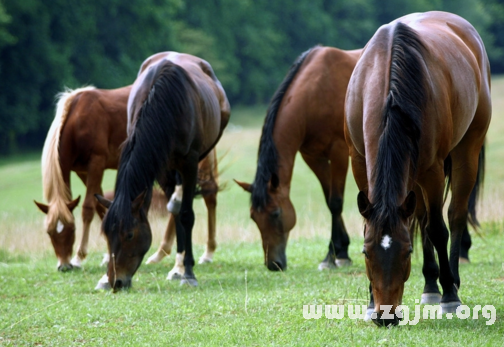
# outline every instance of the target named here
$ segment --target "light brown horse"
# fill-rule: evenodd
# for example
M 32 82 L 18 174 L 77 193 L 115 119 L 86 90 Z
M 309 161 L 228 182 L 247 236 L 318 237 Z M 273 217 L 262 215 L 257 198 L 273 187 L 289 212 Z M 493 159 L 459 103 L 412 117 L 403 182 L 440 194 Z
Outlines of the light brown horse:
M 177 253 L 184 254 L 183 264 L 185 269 L 182 282 L 191 285 L 198 285 L 193 271 L 194 261 L 192 249 L 192 230 L 194 222 L 193 200 L 196 188 L 199 161 L 209 153 L 219 140 L 229 119 L 230 109 L 226 94 L 208 62 L 191 55 L 174 52 L 163 52 L 150 57 L 143 63 L 128 100 L 128 135 L 122 150 L 115 189 L 115 197 L 112 202 L 97 194 L 98 201 L 108 209 L 102 224 L 102 230 L 107 238 L 110 257 L 107 274 L 110 286 L 115 290 L 131 286 L 131 280 L 151 245 L 152 236 L 147 216 L 153 184 L 156 179 L 167 196 L 171 196 L 177 184 L 182 183 L 183 191 L 180 212 L 175 217 L 177 244 Z
M 454 312 L 460 304 L 458 293 L 460 282 L 458 267 L 461 237 L 467 227 L 468 209 L 471 193 L 478 182 L 480 157 L 491 115 L 490 84 L 490 67 L 482 40 L 474 28 L 465 20 L 453 14 L 442 12 L 426 12 L 405 16 L 379 28 L 366 46 L 350 80 L 345 105 L 346 118 L 345 131 L 350 151 L 354 176 L 361 191 L 358 196 L 358 207 L 365 220 L 364 250 L 367 275 L 371 284 L 372 293 L 373 321 L 379 325 L 397 324 L 404 287 L 410 273 L 412 245 L 408 229 L 411 217 L 415 213 L 424 237 L 424 275 L 427 283 L 423 294 L 435 298 L 439 292 L 436 282 L 438 275 L 443 291 L 441 306 L 443 312 Z M 448 215 L 451 237 L 450 259 L 447 252 L 448 232 L 442 214 L 445 174 L 451 178 L 452 195 Z M 438 252 L 439 268 L 435 261 L 432 244 Z M 451 163 L 445 173 L 445 164 L 448 159 Z
M 342 219 L 343 199 L 349 156 L 343 130 L 344 112 L 344 101 L 347 85 L 361 50 L 345 51 L 329 47 L 314 47 L 301 55 L 293 65 L 273 97 L 266 116 L 260 143 L 256 175 L 253 184 L 235 181 L 245 190 L 251 193 L 252 204 L 250 214 L 261 232 L 266 267 L 271 271 L 285 270 L 287 266 L 286 247 L 290 230 L 294 227 L 296 220 L 295 210 L 289 198 L 290 188 L 295 157 L 298 150 L 321 184 L 327 204 L 332 216 L 332 229 L 328 252 L 318 269 L 328 268 L 351 263 L 348 253 L 349 239 Z
M 102 219 L 106 210 L 97 204 L 93 195 L 102 192 L 101 185 L 104 169 L 117 169 L 120 152 L 119 147 L 126 137 L 126 106 L 131 86 L 111 90 L 103 90 L 90 87 L 67 91 L 59 95 L 56 114 L 49 131 L 44 145 L 42 159 L 42 178 L 44 198 L 49 205 L 35 202 L 39 209 L 46 214 L 45 227 L 51 239 L 58 261 L 58 270 L 65 271 L 75 266 L 80 267 L 87 254 L 90 227 L 95 211 Z M 86 194 L 82 208 L 83 230 L 82 238 L 75 257 L 70 261 L 75 235 L 75 224 L 72 212 L 79 202 L 80 197 L 72 201 L 70 182 L 70 171 L 75 171 L 86 187 Z

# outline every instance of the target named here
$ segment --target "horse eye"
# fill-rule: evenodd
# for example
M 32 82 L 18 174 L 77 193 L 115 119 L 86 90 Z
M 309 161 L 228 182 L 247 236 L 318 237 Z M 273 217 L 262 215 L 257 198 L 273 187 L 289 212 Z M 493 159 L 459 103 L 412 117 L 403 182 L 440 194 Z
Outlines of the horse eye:
M 133 238 L 134 234 L 131 232 L 127 234 L 126 239 L 127 241 L 131 241 Z
M 279 207 L 278 209 L 277 209 L 270 214 L 271 216 L 271 218 L 276 219 L 280 217 L 281 213 L 281 211 Z
M 368 260 L 369 258 L 369 257 L 364 247 L 362 251 L 362 252 L 365 256 Z

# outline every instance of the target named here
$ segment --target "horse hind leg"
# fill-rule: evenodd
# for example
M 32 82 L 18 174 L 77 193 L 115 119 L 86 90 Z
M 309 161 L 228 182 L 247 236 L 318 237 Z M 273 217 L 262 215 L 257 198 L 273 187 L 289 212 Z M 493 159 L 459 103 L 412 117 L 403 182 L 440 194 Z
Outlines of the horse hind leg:
M 208 215 L 208 237 L 205 251 L 198 261 L 199 264 L 210 263 L 213 261 L 213 256 L 215 251 L 217 247 L 216 236 L 216 216 L 217 194 L 218 189 L 217 185 L 214 181 L 213 184 L 208 184 L 202 187 L 203 191 L 209 191 L 209 193 L 203 195 Z
M 170 212 L 167 227 L 165 231 L 163 239 L 157 251 L 151 256 L 150 256 L 146 262 L 146 264 L 151 264 L 158 263 L 165 257 L 170 255 L 173 244 L 175 237 L 175 219 L 174 215 Z

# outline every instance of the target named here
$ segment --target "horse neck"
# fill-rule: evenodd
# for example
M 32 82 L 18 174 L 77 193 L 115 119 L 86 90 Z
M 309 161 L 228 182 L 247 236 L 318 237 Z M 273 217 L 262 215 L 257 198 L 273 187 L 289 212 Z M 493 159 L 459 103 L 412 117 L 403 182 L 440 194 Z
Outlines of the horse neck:
M 287 129 L 278 124 L 277 123 L 276 128 L 286 129 L 281 131 L 274 131 L 273 136 L 273 140 L 276 144 L 278 155 L 278 165 L 279 189 L 284 196 L 288 197 L 290 192 L 290 188 L 296 156 L 303 141 L 301 132 L 291 126 Z M 281 116 L 276 122 L 278 123 L 282 122 Z M 300 124 L 296 122 L 288 122 L 291 124 Z

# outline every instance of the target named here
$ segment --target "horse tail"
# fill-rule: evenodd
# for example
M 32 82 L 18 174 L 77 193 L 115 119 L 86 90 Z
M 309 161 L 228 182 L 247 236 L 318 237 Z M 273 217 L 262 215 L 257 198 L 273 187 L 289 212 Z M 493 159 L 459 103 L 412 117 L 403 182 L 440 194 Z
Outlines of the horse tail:
M 476 206 L 483 186 L 485 170 L 485 145 L 483 145 L 480 151 L 478 159 L 478 168 L 476 182 L 474 186 L 469 199 L 468 210 L 468 220 L 472 227 L 476 230 L 480 225 L 476 215 Z
M 373 191 L 373 199 L 375 203 L 372 216 L 376 224 L 383 226 L 386 222 L 395 225 L 399 222 L 396 212 L 397 197 L 403 189 L 407 176 L 403 171 L 406 166 L 411 169 L 410 176 L 415 177 L 418 158 L 421 133 L 422 116 L 427 97 L 425 86 L 425 74 L 422 62 L 422 57 L 425 51 L 425 47 L 417 33 L 405 24 L 398 22 L 394 29 L 391 50 L 389 89 L 382 115 L 381 127 L 382 133 L 379 139 L 377 161 L 373 174 L 376 185 Z
M 123 219 L 123 227 L 127 230 L 133 221 L 131 213 L 123 213 L 130 210 L 133 199 L 147 189 L 146 201 L 150 201 L 154 181 L 172 158 L 177 133 L 191 127 L 196 118 L 199 102 L 194 82 L 184 68 L 170 61 L 166 61 L 156 70 L 151 71 L 155 76 L 147 83 L 152 83 L 148 94 L 144 100 L 139 100 L 141 106 L 136 120 L 132 124 L 128 132 L 128 136 L 123 144 L 115 187 L 115 198 L 108 215 L 113 214 Z M 113 217 L 105 220 L 104 230 L 112 230 Z M 135 96 L 131 94 L 130 99 Z M 132 119 L 127 120 L 131 123 Z
M 63 177 L 60 164 L 59 147 L 61 131 L 67 119 L 74 98 L 79 94 L 85 91 L 96 89 L 90 86 L 73 90 L 68 89 L 56 95 L 57 101 L 56 113 L 47 135 L 43 148 L 42 159 L 42 174 L 43 196 L 50 206 L 49 213 L 60 216 L 66 222 L 73 222 L 73 215 L 67 208 L 66 203 L 71 201 L 71 193 L 69 187 L 66 186 Z
M 272 186 L 276 188 L 279 184 L 278 169 L 278 152 L 275 144 L 273 140 L 273 132 L 278 112 L 284 95 L 300 69 L 306 58 L 317 46 L 315 46 L 301 54 L 291 66 L 287 74 L 274 94 L 270 102 L 262 131 L 258 154 L 258 159 L 256 175 L 254 180 L 251 198 L 253 208 L 259 210 L 265 207 L 269 200 L 268 189 L 268 185 L 270 181 Z

